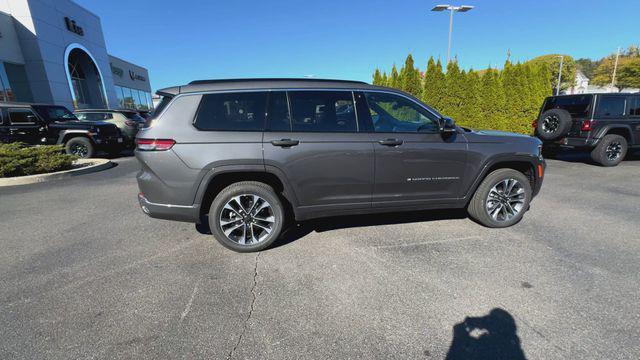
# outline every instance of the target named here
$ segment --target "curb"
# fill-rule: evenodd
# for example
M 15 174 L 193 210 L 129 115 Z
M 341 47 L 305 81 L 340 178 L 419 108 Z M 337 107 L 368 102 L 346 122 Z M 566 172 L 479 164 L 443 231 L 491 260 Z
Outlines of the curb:
M 50 173 L 15 177 L 5 178 L 0 178 L 0 187 L 23 185 L 38 183 L 74 177 L 74 176 L 86 174 L 104 170 L 110 168 L 114 165 L 109 159 L 81 159 L 74 161 L 74 165 L 93 164 L 79 168 Z

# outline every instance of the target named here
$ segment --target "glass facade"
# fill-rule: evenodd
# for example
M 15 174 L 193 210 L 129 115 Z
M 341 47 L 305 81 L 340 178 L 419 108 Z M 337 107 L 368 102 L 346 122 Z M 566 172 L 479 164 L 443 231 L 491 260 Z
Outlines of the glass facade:
M 143 90 L 134 89 L 126 87 L 119 86 L 115 86 L 116 93 L 119 103 L 119 107 L 123 109 L 151 110 L 153 109 L 153 105 L 151 99 L 151 94 Z
M 14 64 L 5 62 L 0 62 L 0 101 L 32 102 L 33 102 L 33 98 L 27 78 L 25 69 L 23 65 Z

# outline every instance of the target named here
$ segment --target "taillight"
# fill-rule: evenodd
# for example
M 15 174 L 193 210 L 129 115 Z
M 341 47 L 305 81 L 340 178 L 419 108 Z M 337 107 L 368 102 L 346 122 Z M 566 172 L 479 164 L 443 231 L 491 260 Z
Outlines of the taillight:
M 138 124 L 134 121 L 130 120 L 126 120 L 125 122 L 125 126 L 126 125 L 130 127 L 134 127 Z
M 593 126 L 593 120 L 584 120 L 581 125 L 581 131 L 591 131 Z
M 170 139 L 136 139 L 137 149 L 143 151 L 163 151 L 171 149 L 175 142 L 174 140 Z

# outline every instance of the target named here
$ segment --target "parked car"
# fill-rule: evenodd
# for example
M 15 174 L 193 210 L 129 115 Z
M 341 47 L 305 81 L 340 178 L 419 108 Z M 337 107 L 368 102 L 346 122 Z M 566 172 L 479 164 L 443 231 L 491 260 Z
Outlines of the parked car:
M 136 111 L 120 110 L 98 109 L 82 109 L 74 111 L 76 116 L 80 120 L 96 122 L 95 121 L 112 123 L 112 124 L 116 125 L 123 135 L 125 142 L 125 146 L 132 148 L 135 146 L 135 137 L 139 129 L 144 126 L 145 120 Z
M 629 149 L 640 147 L 640 94 L 609 93 L 607 94 L 589 94 L 550 96 L 545 100 L 538 118 L 533 124 L 535 135 L 544 142 L 544 151 L 546 156 L 553 156 L 561 148 L 569 148 L 578 149 L 590 152 L 592 160 L 604 166 L 616 166 L 624 159 Z
M 138 198 L 143 211 L 151 217 L 208 224 L 214 236 L 222 245 L 239 252 L 262 250 L 277 238 L 288 221 L 338 215 L 450 208 L 466 208 L 473 219 L 488 227 L 507 227 L 519 222 L 542 185 L 545 162 L 541 155 L 541 142 L 533 137 L 493 131 L 478 131 L 462 128 L 410 95 L 397 90 L 359 82 L 309 79 L 256 79 L 252 80 L 196 81 L 187 85 L 159 90 L 158 94 L 164 97 L 150 126 L 139 131 L 135 153 L 142 166 L 137 178 L 140 191 Z
M 49 144 L 59 144 L 64 145 L 66 152 L 84 158 L 93 157 L 97 151 L 102 150 L 111 153 L 120 151 L 124 140 L 119 130 L 115 125 L 103 122 L 88 122 L 78 120 L 75 115 L 63 106 L 40 104 L 31 104 L 0 102 L 0 141 L 5 143 L 14 142 L 21 142 L 32 145 Z

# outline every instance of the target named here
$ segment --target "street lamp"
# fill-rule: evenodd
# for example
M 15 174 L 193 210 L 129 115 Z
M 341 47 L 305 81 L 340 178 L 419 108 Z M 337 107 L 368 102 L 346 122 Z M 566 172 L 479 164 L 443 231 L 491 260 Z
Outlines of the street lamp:
M 451 40 L 452 36 L 452 30 L 453 12 L 466 12 L 474 8 L 474 6 L 463 5 L 459 6 L 455 6 L 447 4 L 448 5 L 437 5 L 430 11 L 435 11 L 439 12 L 447 10 L 451 11 L 450 12 L 450 17 L 449 32 L 448 41 L 447 62 L 447 66 L 450 61 Z
M 562 55 L 558 55 L 560 56 L 556 56 L 560 59 L 559 66 L 559 70 L 557 82 L 556 91 L 556 95 L 559 95 L 561 87 L 561 83 L 563 66 L 563 60 L 564 56 Z

